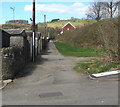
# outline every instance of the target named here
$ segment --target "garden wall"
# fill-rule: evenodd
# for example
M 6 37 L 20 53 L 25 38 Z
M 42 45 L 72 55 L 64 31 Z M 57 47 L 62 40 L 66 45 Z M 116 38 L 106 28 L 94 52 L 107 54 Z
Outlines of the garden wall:
M 10 47 L 8 48 L 4 48 L 0 49 L 3 50 L 1 52 L 2 56 L 1 54 L 2 59 L 1 57 L 2 61 L 2 79 L 13 79 L 16 74 L 22 70 L 20 69 L 23 69 L 25 65 L 26 61 L 25 60 L 24 49 L 21 47 Z
M 0 80 L 2 80 L 2 57 L 1 48 L 0 51 Z

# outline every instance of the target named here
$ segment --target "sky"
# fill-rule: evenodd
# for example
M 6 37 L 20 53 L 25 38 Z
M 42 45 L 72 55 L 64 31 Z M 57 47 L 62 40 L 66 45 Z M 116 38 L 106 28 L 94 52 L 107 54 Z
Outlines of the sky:
M 71 17 L 78 18 L 85 18 L 86 16 L 85 14 L 90 4 L 90 0 L 62 0 L 44 0 L 44 3 L 43 0 L 36 0 L 36 23 L 43 22 L 44 20 L 44 15 L 46 15 L 46 21 L 51 21 L 53 19 L 70 19 Z M 31 23 L 30 18 L 32 18 L 32 0 L 2 0 L 2 2 L 0 2 L 0 20 L 0 24 L 4 24 L 5 22 L 9 20 L 13 20 L 13 9 L 12 9 L 9 7 L 15 8 L 14 17 L 15 20 L 28 20 L 30 24 Z

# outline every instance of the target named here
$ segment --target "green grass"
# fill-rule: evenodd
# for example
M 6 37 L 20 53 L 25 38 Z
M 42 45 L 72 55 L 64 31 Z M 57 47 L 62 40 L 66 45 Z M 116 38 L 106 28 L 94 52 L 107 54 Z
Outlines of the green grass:
M 114 62 L 110 62 L 107 64 L 103 65 L 103 61 L 101 60 L 94 59 L 92 60 L 79 62 L 74 68 L 77 72 L 88 73 L 90 74 L 95 73 L 99 73 L 107 71 L 114 70 L 118 69 L 118 65 L 120 65 L 120 63 Z
M 93 60 L 83 61 L 82 61 L 78 63 L 77 64 L 74 68 L 77 72 L 87 73 L 91 74 L 94 73 L 98 73 L 112 70 L 116 70 L 118 67 L 119 64 L 120 66 L 120 63 L 114 62 L 107 62 L 107 64 L 104 60 L 92 59 Z M 56 47 L 59 51 L 59 52 L 65 56 L 69 56 L 82 57 L 96 57 L 101 55 L 102 53 L 103 55 L 102 50 L 103 49 L 98 49 L 90 47 L 82 48 L 77 48 L 68 43 L 62 42 L 54 42 L 54 43 Z
M 62 55 L 67 56 L 83 57 L 95 57 L 100 55 L 101 51 L 99 48 L 99 50 L 96 48 L 89 47 L 83 48 L 77 48 L 68 43 L 62 42 L 54 42 L 54 43 L 56 47 Z

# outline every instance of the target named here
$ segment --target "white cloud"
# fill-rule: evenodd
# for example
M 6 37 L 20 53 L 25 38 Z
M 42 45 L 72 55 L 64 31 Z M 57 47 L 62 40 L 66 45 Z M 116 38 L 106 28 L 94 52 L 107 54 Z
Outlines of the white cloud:
M 84 6 L 84 4 L 80 2 L 77 2 L 72 5 L 73 7 L 77 7 Z
M 94 2 L 94 0 L 36 0 L 36 2 Z M 32 2 L 34 0 L 0 0 L 0 2 Z M 102 0 L 102 2 L 106 2 L 106 0 Z M 118 0 L 112 0 L 116 2 L 116 1 L 120 1 Z
M 36 2 L 92 2 L 94 0 L 36 0 Z M 34 0 L 0 0 L 2 2 L 32 2 Z
M 32 5 L 25 5 L 24 10 L 27 11 L 32 11 Z
M 70 11 L 74 13 L 70 13 L 72 14 L 85 15 L 85 14 L 87 10 L 89 5 L 86 5 L 82 3 L 78 2 L 76 3 L 75 3 L 69 7 L 69 10 L 72 10 Z
M 53 4 L 36 4 L 36 11 L 47 12 L 61 13 L 70 14 L 75 14 L 84 15 L 87 9 L 88 9 L 88 5 L 84 5 L 86 4 L 79 2 L 77 2 L 70 5 L 60 4 L 59 3 Z M 32 5 L 25 5 L 24 10 L 27 11 L 32 11 Z
M 36 11 L 48 12 L 52 12 L 65 13 L 66 11 L 67 9 L 68 11 L 68 7 L 62 4 L 36 4 Z M 26 11 L 32 11 L 32 5 L 26 5 L 24 9 Z
M 36 4 L 36 11 L 49 12 L 54 12 L 63 13 L 67 11 L 65 10 L 69 10 L 66 8 L 68 7 L 62 4 Z M 24 10 L 27 11 L 32 11 L 32 5 L 25 5 Z
M 39 5 L 38 3 L 38 7 L 37 5 L 36 10 L 40 11 L 51 12 L 65 13 L 66 11 L 67 9 L 68 11 L 68 7 L 62 4 L 49 4 Z M 41 7 L 40 8 L 40 6 L 41 6 Z

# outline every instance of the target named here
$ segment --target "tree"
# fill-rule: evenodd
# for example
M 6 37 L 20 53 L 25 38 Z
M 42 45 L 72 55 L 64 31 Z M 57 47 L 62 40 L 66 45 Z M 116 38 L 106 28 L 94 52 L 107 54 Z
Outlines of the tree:
M 117 10 L 118 6 L 118 5 L 120 2 L 116 0 L 116 2 L 113 0 L 107 0 L 107 1 L 103 3 L 104 7 L 105 12 L 106 11 L 110 18 L 114 18 L 113 17 Z
M 113 18 L 114 17 L 116 12 L 117 12 L 118 9 L 119 11 L 118 6 L 120 2 L 120 1 L 116 0 L 117 1 L 113 0 L 107 0 L 103 2 L 102 1 L 102 0 L 101 1 L 97 0 L 98 1 L 93 2 L 90 6 L 87 13 L 86 12 L 87 18 L 97 19 L 96 20 L 98 21 L 103 18 L 110 18 L 108 17 Z
M 96 19 L 98 21 L 102 18 L 104 14 L 104 12 L 103 8 L 104 10 L 103 6 L 103 2 L 95 1 L 97 2 L 93 2 L 89 8 L 86 14 L 87 15 L 87 19 L 88 18 Z

